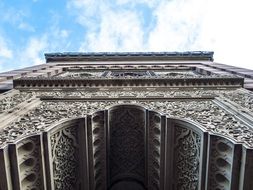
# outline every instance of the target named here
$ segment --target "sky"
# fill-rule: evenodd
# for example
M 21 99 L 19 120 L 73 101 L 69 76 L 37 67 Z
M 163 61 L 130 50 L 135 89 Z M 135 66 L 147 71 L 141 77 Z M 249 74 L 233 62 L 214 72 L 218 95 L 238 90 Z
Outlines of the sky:
M 184 51 L 214 51 L 214 61 L 217 62 L 246 68 L 253 69 L 252 51 L 253 41 L 253 26 L 252 22 L 253 14 L 252 8 L 253 4 L 252 0 L 149 0 L 0 0 L 0 72 L 26 67 L 39 64 L 45 63 L 44 53 L 61 52 L 135 52 L 143 51 L 145 52 Z

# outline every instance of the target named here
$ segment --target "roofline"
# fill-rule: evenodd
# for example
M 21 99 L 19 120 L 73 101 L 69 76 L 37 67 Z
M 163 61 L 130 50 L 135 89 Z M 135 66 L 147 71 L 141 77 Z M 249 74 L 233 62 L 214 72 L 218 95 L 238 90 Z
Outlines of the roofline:
M 186 61 L 188 60 L 209 61 L 213 61 L 213 56 L 214 52 L 210 51 L 188 51 L 184 52 L 65 52 L 59 53 L 61 52 L 53 53 L 45 53 L 45 58 L 47 63 L 52 62 L 76 61 L 138 61 L 165 60 L 171 60 L 169 61 L 178 60 Z

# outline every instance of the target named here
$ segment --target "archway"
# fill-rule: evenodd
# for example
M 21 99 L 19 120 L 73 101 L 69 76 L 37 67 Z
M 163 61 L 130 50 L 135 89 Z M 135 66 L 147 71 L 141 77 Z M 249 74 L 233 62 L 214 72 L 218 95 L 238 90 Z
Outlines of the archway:
M 63 188 L 78 189 L 103 189 L 114 190 L 121 189 L 125 190 L 132 189 L 158 189 L 177 189 L 181 188 L 192 189 L 204 188 L 206 184 L 205 179 L 207 171 L 207 155 L 212 153 L 207 152 L 209 134 L 203 130 L 201 126 L 194 122 L 177 118 L 171 118 L 164 116 L 159 113 L 137 105 L 118 105 L 112 107 L 107 110 L 98 111 L 83 118 L 71 119 L 63 121 L 51 127 L 44 135 L 43 141 L 45 145 L 45 153 L 47 173 L 47 186 L 57 189 Z M 225 141 L 223 137 L 219 137 L 220 141 Z M 218 175 L 218 179 L 223 179 Z

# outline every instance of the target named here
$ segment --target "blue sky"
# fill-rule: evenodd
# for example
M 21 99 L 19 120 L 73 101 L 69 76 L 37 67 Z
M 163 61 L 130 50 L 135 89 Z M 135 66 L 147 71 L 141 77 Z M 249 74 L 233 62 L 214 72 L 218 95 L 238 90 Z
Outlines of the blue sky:
M 253 69 L 253 62 L 251 59 L 251 49 L 253 42 L 253 29 L 252 25 L 253 11 L 251 11 L 252 4 L 250 0 L 172 0 L 72 0 L 0 0 L 0 72 L 29 66 L 44 63 L 44 52 L 93 51 L 179 51 L 209 50 L 215 52 L 214 58 L 216 62 L 219 62 Z

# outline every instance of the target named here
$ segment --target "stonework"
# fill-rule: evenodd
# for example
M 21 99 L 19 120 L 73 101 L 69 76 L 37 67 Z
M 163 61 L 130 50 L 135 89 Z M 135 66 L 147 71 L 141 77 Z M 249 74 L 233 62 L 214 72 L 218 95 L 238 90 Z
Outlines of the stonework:
M 14 89 L 0 95 L 0 190 L 11 189 L 66 189 L 103 190 L 107 189 L 116 190 L 140 189 L 174 190 L 178 189 L 249 190 L 253 189 L 252 179 L 253 175 L 253 96 L 252 92 L 243 88 L 244 82 L 242 77 L 229 73 L 221 74 L 208 72 L 202 69 L 207 63 L 212 65 L 212 54 L 205 52 L 201 54 L 165 54 L 149 58 L 144 55 L 139 57 L 135 54 L 127 58 L 119 56 L 105 55 L 109 58 L 101 61 L 98 53 L 87 58 L 86 54 L 67 56 L 59 54 L 47 55 L 47 64 L 57 68 L 61 71 L 50 76 L 24 76 L 13 81 Z

